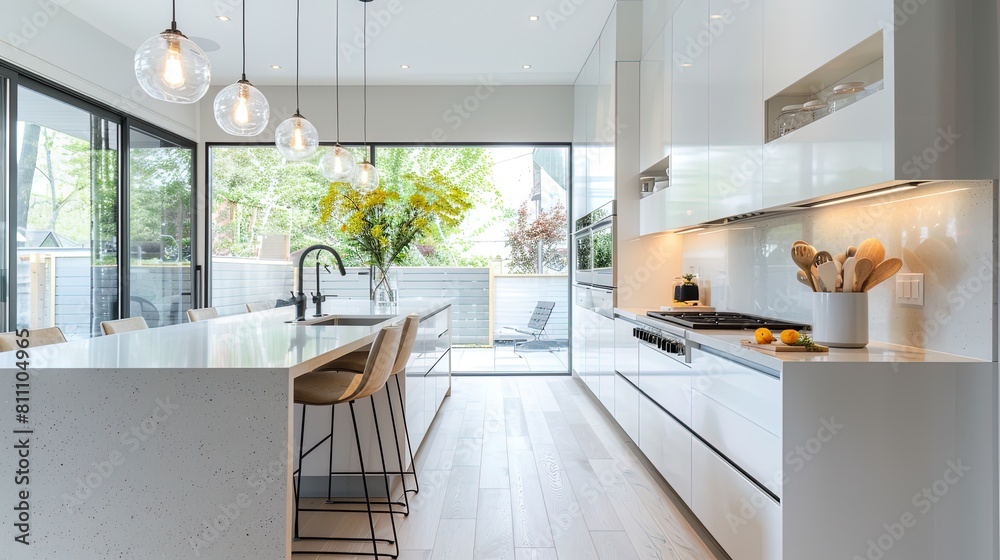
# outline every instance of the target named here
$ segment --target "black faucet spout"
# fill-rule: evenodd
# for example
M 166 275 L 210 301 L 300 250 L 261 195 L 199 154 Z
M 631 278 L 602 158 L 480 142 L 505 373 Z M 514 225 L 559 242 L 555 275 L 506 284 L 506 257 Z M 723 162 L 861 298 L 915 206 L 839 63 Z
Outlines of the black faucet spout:
M 306 296 L 303 290 L 304 264 L 308 255 L 314 251 L 328 251 L 333 255 L 337 263 L 339 273 L 343 276 L 347 275 L 341 258 L 338 252 L 330 246 L 323 244 L 316 244 L 305 249 L 299 256 L 297 264 L 296 292 L 294 295 L 294 300 L 296 311 L 295 321 L 301 321 L 305 320 L 305 316 L 307 304 Z

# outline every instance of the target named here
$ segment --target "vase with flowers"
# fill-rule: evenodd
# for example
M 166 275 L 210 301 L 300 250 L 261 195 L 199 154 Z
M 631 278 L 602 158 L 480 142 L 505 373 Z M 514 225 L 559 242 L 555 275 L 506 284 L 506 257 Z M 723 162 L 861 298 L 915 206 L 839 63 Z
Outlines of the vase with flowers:
M 320 203 L 320 223 L 337 222 L 349 246 L 361 260 L 372 268 L 372 299 L 381 303 L 391 303 L 396 301 L 396 289 L 390 272 L 391 266 L 403 263 L 410 248 L 432 236 L 440 227 L 454 227 L 460 225 L 467 211 L 473 206 L 470 194 L 435 169 L 425 175 L 414 173 L 404 174 L 396 184 L 384 184 L 373 190 L 363 193 L 346 183 L 333 183 Z

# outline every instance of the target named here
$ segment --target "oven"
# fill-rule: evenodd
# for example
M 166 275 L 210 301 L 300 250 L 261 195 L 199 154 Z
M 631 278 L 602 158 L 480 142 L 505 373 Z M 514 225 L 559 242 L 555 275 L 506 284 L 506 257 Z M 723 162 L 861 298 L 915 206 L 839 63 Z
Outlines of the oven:
M 616 208 L 615 203 L 611 202 L 577 220 L 573 237 L 574 254 L 573 259 L 574 283 L 579 286 L 596 287 L 614 291 L 615 286 L 614 268 L 615 264 L 615 242 Z

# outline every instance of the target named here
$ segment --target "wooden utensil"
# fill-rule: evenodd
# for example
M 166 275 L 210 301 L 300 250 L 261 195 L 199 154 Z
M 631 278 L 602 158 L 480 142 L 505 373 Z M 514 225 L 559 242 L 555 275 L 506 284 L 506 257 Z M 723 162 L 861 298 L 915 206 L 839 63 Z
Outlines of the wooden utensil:
M 824 291 L 829 292 L 836 292 L 836 287 L 837 271 L 836 264 L 832 261 L 828 261 L 818 266 L 818 271 L 820 279 L 820 284 Z
M 849 257 L 844 264 L 843 273 L 843 291 L 849 293 L 854 291 L 855 268 L 857 261 L 855 257 Z
M 866 292 L 891 277 L 899 271 L 902 266 L 902 261 L 898 258 L 889 258 L 878 264 L 867 278 L 864 283 L 862 290 Z
M 842 252 L 834 256 L 834 260 L 842 265 L 846 262 L 846 260 L 848 257 L 846 252 Z
M 902 256 L 904 263 L 910 271 L 914 273 L 927 274 L 929 273 L 927 266 L 919 256 L 914 252 L 905 248 L 902 251 Z
M 818 267 L 827 262 L 830 262 L 834 260 L 832 256 L 829 252 L 825 251 L 818 251 L 814 258 L 814 265 Z
M 813 289 L 813 285 L 808 278 L 805 272 L 799 269 L 796 274 L 796 279 L 801 283 Z
M 855 266 L 853 287 L 852 292 L 859 292 L 863 291 L 864 283 L 875 268 L 871 260 L 866 258 L 857 258 Z
M 849 246 L 846 253 L 847 257 L 855 257 L 857 252 L 857 247 L 856 247 L 852 245 L 850 246 Z
M 793 245 L 791 249 L 791 254 L 793 262 L 804 272 L 809 280 L 814 291 L 819 291 L 811 271 L 817 251 L 810 245 L 804 243 L 799 245 Z
M 859 260 L 863 258 L 868 258 L 872 263 L 875 267 L 885 259 L 885 250 L 879 240 L 874 238 L 870 238 L 863 241 L 859 246 L 857 250 L 856 256 Z

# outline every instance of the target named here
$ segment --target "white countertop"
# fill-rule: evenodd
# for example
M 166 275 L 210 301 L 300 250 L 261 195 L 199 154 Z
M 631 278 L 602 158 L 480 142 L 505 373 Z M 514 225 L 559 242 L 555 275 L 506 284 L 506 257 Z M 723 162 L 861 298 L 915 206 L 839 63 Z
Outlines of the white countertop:
M 288 369 L 292 375 L 299 375 L 340 356 L 371 343 L 381 324 L 372 326 L 321 326 L 308 323 L 331 318 L 313 319 L 311 308 L 304 323 L 294 324 L 286 322 L 294 317 L 294 307 L 283 307 L 262 312 L 234 315 L 206 321 L 169 326 L 28 349 L 31 369 L 211 369 L 222 368 L 245 369 Z M 412 313 L 425 317 L 451 305 L 444 299 L 406 298 L 392 307 L 378 307 L 368 300 L 328 300 L 324 310 L 337 317 L 361 317 L 386 316 L 386 321 Z M 0 353 L 0 368 L 14 368 L 17 357 L 15 352 Z
M 753 340 L 753 333 L 749 331 L 717 330 L 687 330 L 687 337 L 691 341 L 746 360 L 774 370 L 781 370 L 785 364 L 822 363 L 983 363 L 983 360 L 917 348 L 875 341 L 871 341 L 865 349 L 845 349 L 831 348 L 829 352 L 787 352 L 772 354 L 757 350 L 741 347 L 740 340 Z M 640 317 L 650 324 L 658 324 L 656 319 L 644 319 L 647 309 L 629 308 L 615 308 L 617 315 L 636 320 Z

